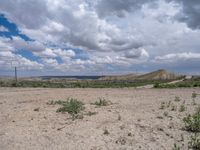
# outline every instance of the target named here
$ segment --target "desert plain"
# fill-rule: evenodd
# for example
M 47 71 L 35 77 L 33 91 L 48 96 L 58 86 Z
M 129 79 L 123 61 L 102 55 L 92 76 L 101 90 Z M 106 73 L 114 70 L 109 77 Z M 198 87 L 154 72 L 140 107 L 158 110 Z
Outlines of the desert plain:
M 168 89 L 127 88 L 113 88 L 93 89 L 87 88 L 61 89 L 39 88 L 0 88 L 0 149 L 3 150 L 140 150 L 171 150 L 175 144 L 184 149 L 188 149 L 188 141 L 191 133 L 184 130 L 184 125 L 183 118 L 189 114 L 193 113 L 195 109 L 200 103 L 200 95 L 195 99 L 196 105 L 193 104 L 192 95 L 193 92 L 200 94 L 200 88 Z M 68 98 L 74 98 L 84 103 L 85 110 L 82 111 L 83 117 L 73 120 L 68 113 L 55 112 L 61 106 L 57 105 L 49 105 L 48 101 L 65 100 Z M 92 104 L 100 98 L 103 98 L 109 102 L 109 106 L 104 106 L 98 107 Z M 184 111 L 180 111 L 181 104 L 184 105 Z M 175 97 L 180 98 L 177 102 Z M 88 112 L 92 112 L 90 116 Z M 166 103 L 166 106 L 161 106 Z

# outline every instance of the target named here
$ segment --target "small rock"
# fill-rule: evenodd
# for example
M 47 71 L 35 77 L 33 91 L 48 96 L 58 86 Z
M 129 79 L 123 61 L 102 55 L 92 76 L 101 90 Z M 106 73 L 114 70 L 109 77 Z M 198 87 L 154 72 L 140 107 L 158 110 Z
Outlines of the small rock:
M 128 133 L 128 136 L 132 136 L 132 133 Z
M 39 111 L 39 108 L 35 108 L 34 111 Z

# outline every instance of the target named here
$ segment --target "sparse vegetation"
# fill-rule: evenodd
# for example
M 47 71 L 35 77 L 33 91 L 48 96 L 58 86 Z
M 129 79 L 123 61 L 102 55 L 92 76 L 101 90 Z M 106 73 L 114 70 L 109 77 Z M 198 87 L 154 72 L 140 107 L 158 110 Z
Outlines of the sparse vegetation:
M 192 99 L 192 105 L 197 105 L 196 100 L 194 99 Z
M 195 92 L 192 93 L 192 97 L 194 100 L 197 96 L 197 93 Z
M 181 150 L 181 148 L 175 143 L 173 148 L 171 149 L 174 150 Z
M 174 80 L 75 80 L 69 80 L 65 79 L 55 80 L 44 80 L 40 79 L 42 80 L 19 80 L 17 83 L 13 80 L 9 80 L 3 81 L 5 80 L 0 80 L 0 87 L 32 87 L 36 88 L 40 87 L 47 88 L 116 88 L 131 87 L 146 86 L 144 85 L 159 83 L 159 85 L 163 83 L 169 82 Z
M 160 110 L 161 109 L 165 109 L 165 102 L 161 102 Z
M 180 100 L 180 97 L 176 96 L 174 101 L 177 102 L 181 101 Z
M 186 107 L 182 104 L 180 107 L 179 112 L 184 112 L 186 109 Z
M 196 132 L 200 132 L 200 107 L 198 107 L 196 111 L 193 115 L 189 115 L 183 119 L 184 123 L 185 123 L 185 127 L 187 131 Z
M 167 104 L 167 108 L 169 108 L 171 106 L 171 102 L 170 100 Z
M 177 106 L 176 105 L 172 105 L 171 107 L 171 111 L 176 111 L 177 110 Z
M 99 107 L 104 106 L 108 106 L 109 104 L 109 102 L 104 98 L 99 98 L 98 101 L 94 102 L 96 103 L 91 103 Z
M 196 100 L 195 100 L 197 96 L 197 94 L 198 93 L 194 92 L 192 94 L 192 103 L 193 105 L 197 105 Z
M 63 106 L 59 108 L 58 107 L 57 112 L 68 112 L 72 117 L 72 119 L 74 119 L 78 118 L 78 113 L 79 115 L 80 111 L 84 110 L 84 106 L 83 106 L 84 104 L 80 101 L 76 100 L 78 99 L 69 98 L 65 101 L 60 101 L 62 100 L 56 101 L 51 101 L 50 104 L 53 105 L 58 104 Z
M 196 134 L 192 135 L 189 142 L 188 143 L 189 148 L 191 148 L 195 150 L 200 150 L 200 138 L 199 134 Z
M 89 116 L 96 115 L 98 113 L 96 112 L 92 112 L 90 111 L 85 114 L 85 115 Z
M 155 88 L 159 88 L 160 84 L 161 83 L 156 82 L 153 87 Z
M 172 84 L 167 84 L 163 83 L 157 84 L 158 85 L 153 87 L 155 88 L 183 88 L 196 87 L 200 87 L 200 78 L 195 79 L 193 78 L 191 79 L 190 79 L 182 81 Z
M 168 116 L 168 112 L 164 112 L 163 114 L 166 118 Z

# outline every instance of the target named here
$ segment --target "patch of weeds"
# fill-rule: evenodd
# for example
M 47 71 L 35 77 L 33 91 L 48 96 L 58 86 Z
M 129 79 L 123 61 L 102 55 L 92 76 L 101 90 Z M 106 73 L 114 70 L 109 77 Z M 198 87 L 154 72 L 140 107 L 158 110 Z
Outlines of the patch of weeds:
M 168 116 L 168 112 L 164 112 L 163 114 L 166 118 Z
M 85 115 L 89 116 L 96 115 L 98 113 L 96 112 L 92 112 L 90 111 L 85 114 Z
M 185 105 L 185 99 L 182 104 Z
M 108 106 L 109 104 L 109 102 L 104 98 L 99 98 L 99 100 L 94 103 L 91 104 L 95 105 L 99 107 L 104 106 Z
M 179 141 L 184 141 L 184 137 L 182 133 L 181 135 L 181 140 Z
M 188 147 L 196 150 L 200 150 L 200 138 L 198 134 L 194 134 L 193 136 L 192 134 L 190 141 L 188 143 Z
M 194 92 L 192 94 L 192 105 L 197 105 L 196 101 L 195 100 L 197 96 L 197 94 L 198 93 Z
M 84 106 L 83 106 L 84 104 L 80 101 L 76 100 L 78 99 L 69 98 L 65 101 L 57 101 L 53 103 L 56 104 L 62 105 L 62 107 L 57 109 L 57 112 L 67 112 L 71 115 L 73 120 L 78 118 L 80 116 L 77 114 L 81 112 L 80 111 L 84 110 Z
M 192 101 L 192 105 L 197 105 L 195 98 L 193 98 Z
M 52 100 L 46 103 L 48 105 L 55 105 L 55 101 Z
M 171 110 L 172 111 L 176 111 L 177 110 L 177 106 L 176 105 L 172 105 Z
M 57 104 L 62 105 L 68 102 L 66 101 L 61 100 L 55 101 L 51 100 L 53 101 L 47 102 L 48 105 L 56 105 Z M 70 100 L 70 98 L 66 99 L 69 100 Z
M 83 103 L 75 99 L 71 99 L 67 101 L 62 103 L 57 103 L 64 106 L 60 108 L 56 111 L 59 112 L 68 112 L 70 114 L 78 114 L 82 109 L 83 111 Z
M 167 104 L 167 108 L 169 108 L 171 104 L 171 102 L 170 100 Z
M 173 148 L 171 149 L 174 150 L 181 150 L 181 148 L 175 143 Z
M 180 97 L 176 96 L 174 100 L 175 102 L 179 102 L 180 101 Z
M 161 102 L 160 110 L 161 109 L 165 109 L 165 102 Z
M 197 93 L 195 92 L 192 93 L 192 97 L 194 100 L 197 96 Z
M 182 104 L 180 107 L 179 112 L 184 112 L 186 109 L 186 107 Z
M 196 132 L 200 132 L 200 107 L 198 107 L 196 111 L 193 115 L 188 115 L 188 116 L 183 118 L 184 124 L 185 122 L 185 127 L 187 131 Z
M 157 82 L 152 86 L 155 88 L 159 88 L 160 86 L 161 85 Z

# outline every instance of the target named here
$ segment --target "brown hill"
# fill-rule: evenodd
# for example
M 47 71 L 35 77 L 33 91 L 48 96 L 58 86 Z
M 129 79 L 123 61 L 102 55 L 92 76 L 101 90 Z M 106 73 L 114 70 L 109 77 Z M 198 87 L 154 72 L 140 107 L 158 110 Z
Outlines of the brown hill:
M 160 80 L 171 79 L 176 79 L 180 77 L 181 76 L 179 76 L 175 74 L 162 69 L 160 70 L 159 70 L 149 73 L 141 75 L 133 74 L 124 75 L 118 76 L 106 76 L 99 79 L 101 80 L 157 80 L 162 79 Z
M 154 80 L 163 79 L 161 80 L 170 79 L 177 79 L 179 76 L 175 74 L 162 69 L 163 70 L 158 70 L 153 72 L 138 76 L 137 79 L 146 80 Z

